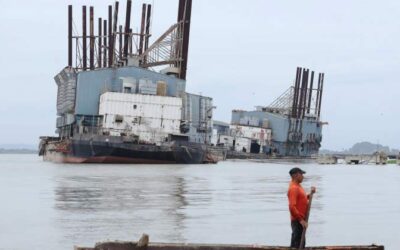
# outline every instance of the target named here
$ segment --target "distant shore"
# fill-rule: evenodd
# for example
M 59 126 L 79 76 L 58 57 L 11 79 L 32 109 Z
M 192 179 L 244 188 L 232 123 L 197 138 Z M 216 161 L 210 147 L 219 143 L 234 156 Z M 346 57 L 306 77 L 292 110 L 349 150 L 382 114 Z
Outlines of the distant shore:
M 4 149 L 0 148 L 0 154 L 37 154 L 38 152 L 37 150 L 29 149 Z

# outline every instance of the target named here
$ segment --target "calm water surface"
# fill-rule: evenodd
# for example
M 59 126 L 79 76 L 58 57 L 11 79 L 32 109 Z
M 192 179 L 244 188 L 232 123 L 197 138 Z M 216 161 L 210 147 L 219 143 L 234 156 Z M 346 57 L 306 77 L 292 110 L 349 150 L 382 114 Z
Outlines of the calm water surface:
M 290 229 L 286 193 L 289 179 L 288 172 L 294 165 L 282 164 L 237 162 L 224 162 L 214 165 L 62 165 L 43 162 L 39 157 L 32 155 L 0 155 L 0 249 L 73 249 L 74 245 L 93 246 L 95 242 L 106 240 L 137 240 L 142 233 L 148 233 L 152 242 L 236 243 L 288 246 L 290 239 Z M 400 249 L 400 166 L 347 166 L 343 165 L 327 166 L 305 164 L 301 166 L 308 172 L 303 187 L 317 186 L 318 192 L 314 197 L 308 233 L 308 245 L 384 244 L 388 250 Z

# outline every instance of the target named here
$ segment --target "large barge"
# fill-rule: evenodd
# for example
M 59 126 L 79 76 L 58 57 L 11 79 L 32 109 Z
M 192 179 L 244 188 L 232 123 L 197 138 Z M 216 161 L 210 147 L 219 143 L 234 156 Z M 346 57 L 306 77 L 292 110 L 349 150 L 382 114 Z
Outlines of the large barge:
M 56 132 L 59 136 L 51 137 L 45 136 L 40 139 L 39 153 L 45 160 L 57 162 L 76 163 L 175 163 L 196 164 L 217 162 L 225 157 L 224 150 L 208 145 L 211 139 L 213 103 L 210 97 L 186 93 L 186 81 L 192 0 L 179 0 L 177 21 L 150 45 L 150 38 L 152 6 L 148 4 L 142 4 L 140 31 L 136 34 L 131 27 L 131 18 L 132 0 L 126 0 L 125 26 L 119 25 L 119 1 L 115 2 L 114 6 L 108 6 L 108 19 L 98 18 L 98 27 L 95 34 L 94 8 L 89 6 L 89 35 L 87 31 L 87 7 L 82 5 L 82 31 L 73 30 L 73 9 L 71 4 L 68 8 L 68 65 L 54 77 L 58 88 L 57 97 L 57 113 Z
M 242 110 L 233 110 L 232 113 L 231 123 L 214 122 L 214 131 L 213 144 L 224 146 L 228 148 L 228 158 L 235 159 L 250 159 L 277 160 L 284 159 L 288 160 L 311 161 L 315 161 L 317 155 L 321 146 L 322 138 L 322 129 L 326 122 L 321 121 L 321 108 L 325 74 L 320 72 L 317 77 L 314 71 L 304 68 L 297 67 L 296 76 L 293 85 L 268 106 L 259 106 L 254 110 L 250 111 Z M 317 83 L 314 83 L 314 79 L 317 79 Z

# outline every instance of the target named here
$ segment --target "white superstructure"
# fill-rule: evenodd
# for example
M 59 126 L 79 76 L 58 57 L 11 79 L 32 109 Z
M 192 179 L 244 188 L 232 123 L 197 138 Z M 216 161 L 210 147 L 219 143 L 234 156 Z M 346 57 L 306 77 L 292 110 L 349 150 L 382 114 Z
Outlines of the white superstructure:
M 99 115 L 103 116 L 103 121 L 102 126 L 103 130 L 108 132 L 113 135 L 118 135 L 122 133 L 138 137 L 141 141 L 158 144 L 166 140 L 169 134 L 180 134 L 180 127 L 182 116 L 182 99 L 176 97 L 149 95 L 122 93 L 107 92 L 100 96 Z

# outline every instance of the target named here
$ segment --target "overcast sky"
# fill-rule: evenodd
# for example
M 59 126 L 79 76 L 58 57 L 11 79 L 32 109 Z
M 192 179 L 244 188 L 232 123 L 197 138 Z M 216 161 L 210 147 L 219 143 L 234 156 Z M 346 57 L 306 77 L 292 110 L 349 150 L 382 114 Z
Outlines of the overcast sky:
M 297 66 L 306 67 L 319 72 L 325 72 L 325 89 L 322 106 L 322 120 L 329 122 L 323 131 L 323 148 L 341 150 L 361 141 L 377 142 L 395 148 L 400 148 L 399 82 L 400 54 L 400 1 L 394 0 L 381 1 L 363 0 L 353 1 L 345 0 L 327 1 L 315 0 L 301 1 L 273 0 L 193 0 L 191 39 L 189 55 L 187 91 L 213 97 L 216 106 L 215 119 L 229 122 L 232 109 L 252 110 L 256 105 L 268 105 L 291 85 L 294 79 Z M 53 135 L 55 130 L 56 106 L 56 85 L 53 78 L 67 63 L 67 5 L 73 3 L 75 23 L 81 27 L 81 8 L 82 4 L 95 6 L 95 18 L 106 17 L 107 5 L 114 2 L 102 0 L 82 1 L 39 0 L 33 1 L 12 1 L 0 0 L 0 144 L 37 144 L 39 135 Z M 153 38 L 157 37 L 176 21 L 178 0 L 155 0 L 145 2 L 154 4 Z M 142 1 L 133 0 L 133 27 L 137 30 Z M 123 10 L 120 14 L 121 24 L 126 14 Z M 125 10 L 126 1 L 121 1 L 121 9 Z

